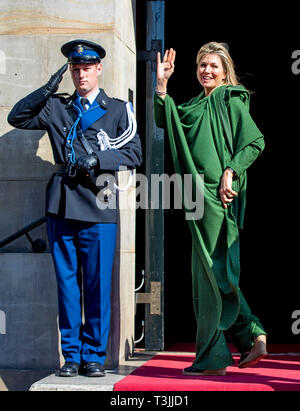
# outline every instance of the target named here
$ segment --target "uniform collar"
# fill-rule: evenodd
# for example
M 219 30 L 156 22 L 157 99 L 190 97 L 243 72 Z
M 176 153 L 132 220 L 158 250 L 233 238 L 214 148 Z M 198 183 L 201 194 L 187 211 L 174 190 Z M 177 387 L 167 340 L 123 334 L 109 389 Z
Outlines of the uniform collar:
M 88 100 L 91 106 L 93 104 L 96 98 L 100 92 L 100 89 L 98 89 L 86 98 L 88 99 Z M 82 98 L 78 93 L 76 90 L 76 93 L 77 97 Z
M 109 106 L 109 98 L 106 94 L 103 89 L 100 89 L 100 91 L 96 98 L 96 99 L 99 104 L 103 109 L 107 109 Z
M 106 94 L 103 89 L 99 89 L 99 92 L 97 89 L 97 94 L 94 99 L 96 100 L 103 109 L 107 109 L 109 106 L 109 101 L 110 99 Z M 73 94 L 68 100 L 68 102 L 66 108 L 69 109 L 70 109 L 75 101 L 78 97 L 78 94 L 76 90 L 75 90 Z

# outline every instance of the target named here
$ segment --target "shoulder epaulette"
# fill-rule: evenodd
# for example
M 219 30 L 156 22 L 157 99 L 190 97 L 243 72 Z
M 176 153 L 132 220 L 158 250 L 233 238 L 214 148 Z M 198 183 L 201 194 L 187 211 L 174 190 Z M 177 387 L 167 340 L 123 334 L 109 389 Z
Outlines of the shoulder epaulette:
M 113 97 L 113 100 L 120 101 L 118 102 L 126 103 L 126 101 L 118 98 Z

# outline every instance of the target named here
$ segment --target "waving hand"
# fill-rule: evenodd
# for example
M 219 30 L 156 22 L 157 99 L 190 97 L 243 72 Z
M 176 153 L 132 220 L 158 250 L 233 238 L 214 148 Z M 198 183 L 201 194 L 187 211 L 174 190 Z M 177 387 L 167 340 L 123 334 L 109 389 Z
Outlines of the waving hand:
M 159 51 L 157 54 L 157 84 L 156 91 L 163 97 L 164 93 L 166 93 L 168 80 L 169 80 L 174 71 L 175 67 L 174 61 L 175 63 L 176 51 L 171 48 L 170 50 L 166 50 L 162 62 L 161 59 L 161 55 Z

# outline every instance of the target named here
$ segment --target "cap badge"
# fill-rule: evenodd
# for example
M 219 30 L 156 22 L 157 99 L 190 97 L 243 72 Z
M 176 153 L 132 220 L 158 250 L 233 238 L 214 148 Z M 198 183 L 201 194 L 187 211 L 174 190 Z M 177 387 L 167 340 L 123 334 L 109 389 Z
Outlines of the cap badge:
M 77 51 L 79 54 L 83 54 L 82 53 L 84 50 L 82 46 L 78 46 Z

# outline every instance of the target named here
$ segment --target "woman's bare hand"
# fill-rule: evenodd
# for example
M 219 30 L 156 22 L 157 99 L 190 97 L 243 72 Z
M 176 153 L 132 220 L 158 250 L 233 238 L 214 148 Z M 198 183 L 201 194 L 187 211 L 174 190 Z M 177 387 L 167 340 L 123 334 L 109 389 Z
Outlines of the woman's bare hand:
M 159 51 L 157 54 L 157 90 L 163 92 L 165 92 L 167 87 L 167 83 L 169 79 L 173 73 L 175 68 L 175 63 L 174 65 L 176 55 L 176 51 L 171 48 L 170 50 L 166 50 L 162 62 L 161 59 L 161 55 Z
M 220 190 L 219 190 L 221 201 L 225 209 L 231 204 L 236 196 L 238 196 L 238 192 L 237 194 L 233 189 L 232 191 L 232 186 L 233 174 L 231 170 L 227 169 L 226 169 L 223 174 L 221 182 Z

